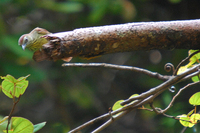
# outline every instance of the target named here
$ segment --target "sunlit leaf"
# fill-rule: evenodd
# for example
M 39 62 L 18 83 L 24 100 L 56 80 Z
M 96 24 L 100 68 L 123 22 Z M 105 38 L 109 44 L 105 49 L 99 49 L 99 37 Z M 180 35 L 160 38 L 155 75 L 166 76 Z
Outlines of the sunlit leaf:
M 129 99 L 133 97 L 140 95 L 138 94 L 134 94 L 130 96 Z M 131 102 L 132 104 L 135 100 Z
M 196 106 L 196 105 L 200 105 L 200 92 L 198 92 L 194 94 L 190 97 L 189 102 L 190 104 Z
M 196 59 L 200 59 L 200 53 L 195 54 L 192 58 L 195 57 Z M 190 55 L 195 52 L 199 50 L 189 50 L 189 55 Z
M 194 124 L 196 124 L 199 119 L 200 121 L 200 114 L 192 114 L 190 118 L 190 121 Z
M 34 131 L 32 132 L 36 132 L 45 126 L 46 122 L 41 122 L 43 123 L 39 123 L 35 125 L 34 126 Z
M 112 108 L 113 111 L 119 109 L 123 107 L 121 104 L 121 102 L 125 101 L 123 100 L 119 100 L 116 102 L 115 103 Z
M 188 127 L 192 127 L 196 124 L 192 124 L 190 121 L 190 117 L 189 117 L 185 114 L 177 116 L 180 120 L 179 121 L 183 126 Z
M 133 97 L 139 96 L 139 94 L 134 94 L 130 96 L 129 99 Z
M 193 77 L 192 78 L 193 83 L 194 82 L 198 82 L 199 80 L 199 76 L 195 76 Z
M 13 133 L 33 133 L 33 128 L 34 130 L 33 124 L 27 119 L 20 117 L 12 117 L 11 122 L 11 128 L 13 131 Z
M 187 65 L 185 66 L 181 66 L 178 71 L 177 74 L 178 75 L 184 72 L 188 69 Z
M 194 111 L 194 109 L 190 111 L 187 115 L 188 116 L 190 116 Z
M 198 53 L 194 55 L 189 59 L 189 63 L 187 65 L 183 66 L 180 67 L 177 73 L 178 74 L 180 74 L 184 72 L 189 68 L 193 66 L 195 66 L 193 65 L 197 62 L 198 64 L 200 57 L 200 53 Z M 190 55 L 198 50 L 189 50 L 189 55 Z M 196 78 L 195 78 L 193 79 L 195 83 L 198 79 Z
M 26 77 L 20 77 L 19 79 L 15 79 L 13 76 L 9 75 L 8 75 L 4 77 L 1 77 L 2 80 L 3 78 L 2 85 L 2 92 L 7 96 L 10 98 L 17 97 L 17 98 L 24 93 L 28 85 L 28 81 L 25 79 L 31 75 L 27 75 Z
M 194 55 L 188 60 L 190 61 L 190 65 L 191 65 L 197 62 L 198 64 L 200 57 L 200 53 L 198 53 Z M 189 55 L 190 55 L 195 52 L 199 50 L 189 50 Z

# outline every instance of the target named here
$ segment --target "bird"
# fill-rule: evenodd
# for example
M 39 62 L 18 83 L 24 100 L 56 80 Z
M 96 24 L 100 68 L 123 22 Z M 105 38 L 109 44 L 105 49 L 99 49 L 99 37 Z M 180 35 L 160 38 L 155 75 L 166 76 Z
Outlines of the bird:
M 22 35 L 19 39 L 18 41 L 18 45 L 20 45 L 24 51 L 26 48 L 30 50 L 30 51 L 34 51 L 34 52 L 38 50 L 41 50 L 42 46 L 43 45 L 47 43 L 48 41 L 47 39 L 42 36 L 48 35 L 51 34 L 53 33 L 51 33 L 45 29 L 37 27 L 30 32 L 30 33 Z
M 33 59 L 38 62 L 46 59 L 49 59 L 49 56 L 48 56 L 42 52 L 42 46 L 47 43 L 48 43 L 48 40 L 43 36 L 52 34 L 51 32 L 47 31 L 48 30 L 42 28 L 36 27 L 37 28 L 33 29 L 30 33 L 22 35 L 19 39 L 18 41 L 18 45 L 20 45 L 24 51 L 26 48 L 30 50 L 30 51 L 34 51 L 34 55 Z M 63 57 L 62 60 L 66 62 L 68 62 L 73 58 L 71 57 Z

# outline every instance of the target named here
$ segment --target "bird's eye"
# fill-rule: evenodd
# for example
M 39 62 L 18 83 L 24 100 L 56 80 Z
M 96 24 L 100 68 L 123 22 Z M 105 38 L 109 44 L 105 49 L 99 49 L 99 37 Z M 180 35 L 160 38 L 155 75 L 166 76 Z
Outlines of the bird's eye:
M 25 45 L 28 41 L 28 38 L 26 37 L 24 37 L 24 43 Z

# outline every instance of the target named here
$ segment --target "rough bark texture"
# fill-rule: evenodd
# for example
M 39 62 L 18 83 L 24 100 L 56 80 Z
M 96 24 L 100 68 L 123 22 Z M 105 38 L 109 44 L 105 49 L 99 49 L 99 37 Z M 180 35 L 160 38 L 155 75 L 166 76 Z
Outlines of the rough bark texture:
M 72 31 L 56 33 L 49 35 L 45 36 L 49 41 L 47 44 L 43 45 L 43 49 L 35 52 L 33 57 L 35 61 L 50 60 L 67 59 L 67 57 L 72 57 L 77 56 L 85 58 L 92 58 L 100 55 L 119 52 L 124 52 L 140 50 L 165 49 L 200 49 L 200 19 L 196 20 L 171 21 L 159 22 L 147 22 L 131 23 L 115 25 L 86 28 L 76 29 Z

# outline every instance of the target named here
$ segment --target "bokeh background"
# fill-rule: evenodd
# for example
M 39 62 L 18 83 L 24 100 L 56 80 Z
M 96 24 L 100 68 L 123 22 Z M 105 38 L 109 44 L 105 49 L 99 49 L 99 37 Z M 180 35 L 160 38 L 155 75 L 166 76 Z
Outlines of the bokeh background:
M 32 52 L 25 50 L 24 52 L 18 44 L 18 40 L 21 35 L 29 32 L 36 27 L 41 27 L 53 32 L 69 31 L 78 28 L 106 25 L 118 24 L 131 22 L 152 21 L 182 20 L 187 19 L 196 19 L 200 18 L 200 0 L 0 0 L 0 76 L 4 76 L 8 74 L 12 75 L 16 78 L 30 74 L 28 88 L 18 104 L 16 109 L 13 115 L 27 118 L 35 124 L 46 121 L 46 126 L 38 133 L 64 133 L 100 115 L 107 113 L 109 108 L 118 100 L 122 99 L 126 99 L 134 93 L 141 93 L 162 83 L 161 81 L 147 77 L 147 76 L 133 72 L 112 70 L 105 68 L 67 68 L 61 67 L 63 61 L 51 62 L 53 61 L 45 61 L 38 63 L 32 60 Z M 90 60 L 85 60 L 78 58 L 73 58 L 71 62 L 80 62 L 84 63 L 95 62 L 100 62 L 134 66 L 143 68 L 163 74 L 171 74 L 164 71 L 163 67 L 168 61 L 176 65 L 187 56 L 187 50 L 153 50 L 151 51 L 140 51 L 125 53 L 119 53 L 107 55 Z M 130 113 L 126 116 L 117 121 L 102 132 L 107 133 L 161 133 L 173 133 L 180 132 L 183 128 L 178 121 L 150 112 L 142 110 L 137 110 Z M 193 107 L 189 105 L 188 100 L 191 95 L 200 89 L 197 85 L 186 90 L 181 94 L 172 108 L 166 113 L 175 116 L 184 113 L 188 113 Z M 2 93 L 0 93 L 0 115 L 5 116 L 9 114 L 12 106 L 12 100 L 7 97 Z M 162 108 L 166 107 L 175 93 L 167 91 L 155 99 L 155 105 Z M 105 121 L 101 121 L 81 131 L 85 133 L 91 132 Z M 187 81 L 175 86 L 177 90 L 191 81 Z M 185 130 L 189 133 L 198 130 L 198 126 Z

